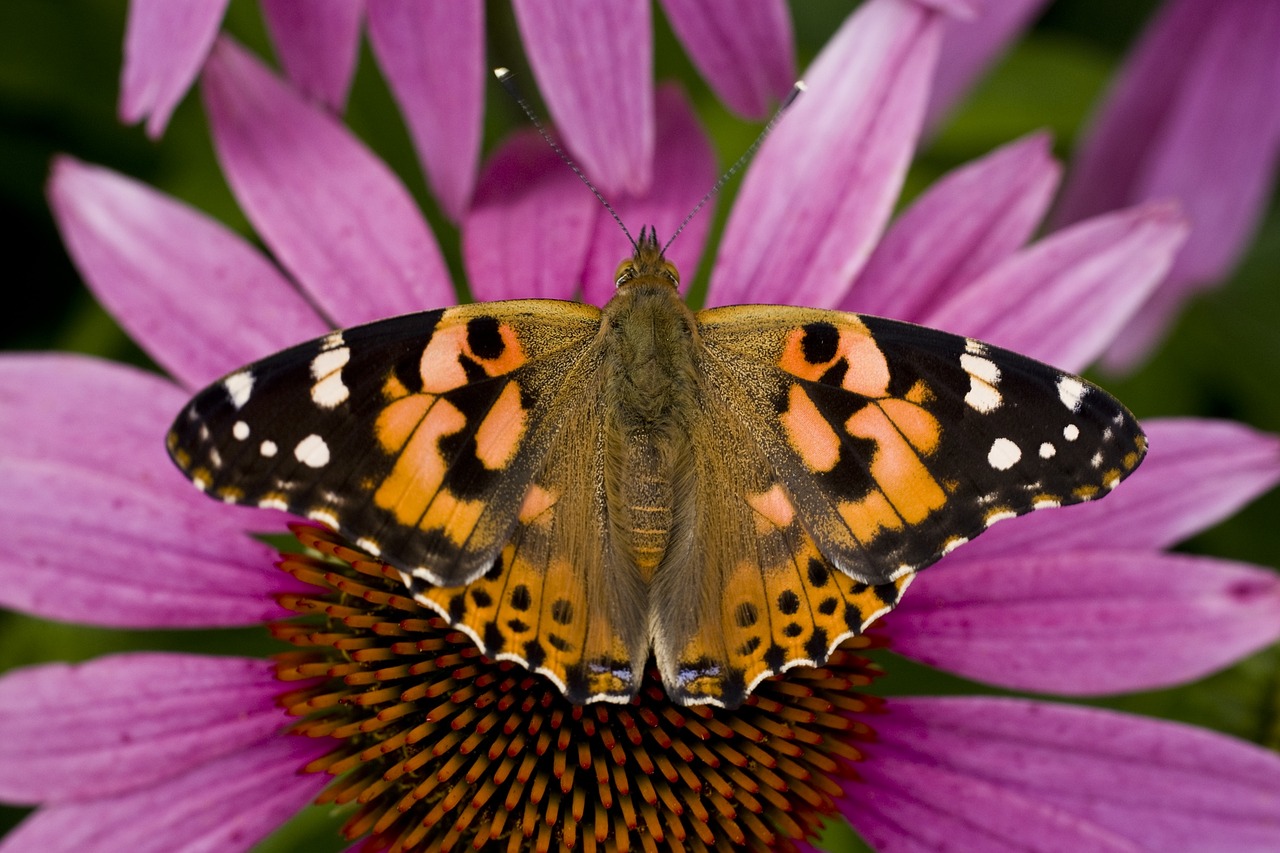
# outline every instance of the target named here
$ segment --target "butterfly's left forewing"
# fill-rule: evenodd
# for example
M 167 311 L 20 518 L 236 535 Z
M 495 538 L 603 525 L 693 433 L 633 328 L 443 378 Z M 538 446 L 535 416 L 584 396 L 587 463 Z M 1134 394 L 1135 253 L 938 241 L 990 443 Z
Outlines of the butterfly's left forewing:
M 232 373 L 196 396 L 177 418 L 168 437 L 169 451 L 179 466 L 201 489 L 229 503 L 281 509 L 317 520 L 339 531 L 353 543 L 407 573 L 435 584 L 463 584 L 480 576 L 492 565 L 517 522 L 518 511 L 554 431 L 556 410 L 572 403 L 574 371 L 599 327 L 599 311 L 591 306 L 541 299 L 458 307 L 389 319 L 335 333 L 297 346 Z
M 776 306 L 740 306 L 701 311 L 697 320 L 718 393 L 736 399 L 735 407 L 759 426 L 758 439 L 818 548 L 837 568 L 866 583 L 882 584 L 920 570 L 999 521 L 1039 509 L 1086 501 L 1105 494 L 1138 465 L 1146 450 L 1145 436 L 1124 405 L 1091 383 L 1015 353 L 959 336 L 895 321 L 838 312 Z

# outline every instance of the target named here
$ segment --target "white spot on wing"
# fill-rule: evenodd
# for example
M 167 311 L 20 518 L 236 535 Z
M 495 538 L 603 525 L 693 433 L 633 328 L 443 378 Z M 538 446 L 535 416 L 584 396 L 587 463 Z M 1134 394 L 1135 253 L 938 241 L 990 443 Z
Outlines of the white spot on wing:
M 234 438 L 243 441 L 250 435 L 250 429 L 247 423 L 243 421 L 238 421 L 233 424 L 232 433 Z
M 1035 510 L 1050 508 L 1055 508 L 1061 506 L 1060 501 L 1047 498 L 1034 501 L 1032 505 Z
M 1063 376 L 1058 379 L 1057 385 L 1060 401 L 1068 408 L 1074 412 L 1079 411 L 1082 399 L 1087 390 L 1085 385 L 1077 378 L 1070 376 Z
M 307 517 L 335 529 L 339 528 L 339 522 L 337 517 L 331 512 L 325 509 L 314 509 L 307 512 Z
M 300 462 L 312 468 L 321 468 L 328 464 L 330 457 L 330 452 L 326 443 L 319 435 L 311 434 L 298 443 L 294 451 L 295 458 Z
M 316 380 L 310 391 L 314 403 L 322 409 L 333 409 L 348 399 L 349 390 L 342 380 L 341 369 L 348 363 L 350 356 L 349 348 L 340 346 L 333 349 L 325 349 L 314 358 L 311 364 L 312 377 Z
M 1043 459 L 1051 459 L 1056 453 L 1056 449 L 1053 444 L 1046 442 L 1040 445 L 1039 454 Z
M 1068 442 L 1075 441 L 1079 436 L 1079 430 L 1077 426 L 1073 424 L 1068 424 L 1063 430 L 1064 437 Z
M 253 375 L 247 370 L 242 370 L 227 377 L 223 381 L 223 385 L 236 409 L 242 408 L 250 398 L 254 383 Z
M 960 360 L 962 368 L 972 375 L 980 378 L 991 385 L 998 383 L 1001 375 L 998 366 L 993 362 L 986 358 L 968 353 L 961 355 Z
M 362 537 L 356 540 L 357 547 L 369 554 L 375 557 L 379 556 L 381 553 L 380 545 L 374 540 Z M 406 585 L 409 583 L 406 580 Z
M 971 377 L 970 389 L 964 399 L 966 404 L 971 408 L 986 415 L 1000 407 L 1003 398 L 995 388 L 976 377 Z
M 1015 443 L 1004 437 L 995 439 L 988 454 L 988 463 L 997 470 L 1008 470 L 1021 459 L 1021 450 Z
M 967 543 L 969 539 L 965 537 L 953 537 L 944 544 L 940 552 L 940 556 L 945 556 L 957 548 Z
M 269 497 L 263 499 L 258 502 L 259 507 L 265 509 L 273 509 L 286 511 L 290 508 L 287 502 L 278 497 Z
M 278 453 L 278 448 L 276 444 L 269 440 L 264 440 L 260 445 L 259 449 L 262 456 L 269 458 L 273 457 Z
M 1007 510 L 992 513 L 985 518 L 985 523 L 988 528 L 997 522 L 1017 517 L 1017 513 Z

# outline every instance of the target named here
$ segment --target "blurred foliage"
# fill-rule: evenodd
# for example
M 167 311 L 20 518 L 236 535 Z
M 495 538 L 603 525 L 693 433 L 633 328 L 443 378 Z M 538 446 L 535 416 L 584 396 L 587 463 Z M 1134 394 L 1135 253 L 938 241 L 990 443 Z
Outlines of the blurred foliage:
M 216 167 L 197 93 L 186 97 L 162 141 L 151 142 L 139 128 L 120 126 L 115 113 L 126 0 L 6 0 L 0 7 L 0 218 L 10 270 L 5 312 L 0 312 L 0 346 L 8 350 L 65 349 L 149 366 L 149 361 L 89 295 L 63 249 L 44 200 L 50 158 L 64 153 L 141 178 L 253 237 Z M 1091 109 L 1155 2 L 1057 0 L 1026 39 L 1013 48 L 921 154 L 907 183 L 908 199 L 953 166 L 1039 127 L 1052 130 L 1058 155 L 1066 159 Z M 1101 378 L 1140 415 L 1198 415 L 1235 418 L 1267 431 L 1280 431 L 1280 338 L 1276 330 L 1280 315 L 1280 214 L 1273 208 L 1249 254 L 1226 285 L 1193 301 L 1155 357 L 1133 376 Z M 1272 648 L 1194 685 L 1099 701 L 1092 704 L 1195 723 L 1275 747 L 1280 745 L 1277 705 L 1280 653 Z M 146 649 L 262 655 L 274 648 L 261 631 L 122 632 L 51 623 L 16 614 L 0 613 L 0 670 L 43 661 L 84 659 L 110 652 Z M 440 216 L 426 189 L 403 124 L 365 46 L 346 120 L 402 177 L 436 229 L 456 278 L 462 280 L 456 229 Z M 1280 494 L 1272 494 L 1185 545 L 1184 549 L 1275 566 L 1280 550 Z M 726 112 L 701 82 L 664 21 L 656 14 L 656 67 L 660 77 L 684 80 L 725 164 L 733 161 L 759 130 Z M 888 693 L 988 693 L 996 691 L 885 654 L 880 662 L 891 674 L 881 684 Z M 800 67 L 807 63 L 855 4 L 851 2 L 793 3 Z M 312 808 L 262 846 L 269 851 L 341 849 L 334 831 L 342 816 Z M 508 5 L 493 0 L 487 4 L 490 62 L 526 69 Z M 225 27 L 263 56 L 272 56 L 256 2 L 231 2 Z M 486 115 L 487 148 L 524 120 L 503 93 L 493 91 Z M 826 838 L 832 849 L 865 850 L 844 826 Z M 721 226 L 735 188 L 732 184 L 715 208 Z M 0 830 L 20 819 L 22 810 L 1 809 Z

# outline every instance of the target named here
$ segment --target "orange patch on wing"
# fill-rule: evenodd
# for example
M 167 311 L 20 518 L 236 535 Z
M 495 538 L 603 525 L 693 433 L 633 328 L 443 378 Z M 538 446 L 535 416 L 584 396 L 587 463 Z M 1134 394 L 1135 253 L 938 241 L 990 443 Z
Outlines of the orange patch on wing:
M 795 516 L 794 506 L 779 484 L 774 484 L 772 488 L 762 493 L 751 493 L 746 496 L 747 502 L 757 514 L 757 533 L 766 533 L 775 528 L 785 528 L 791 525 Z
M 905 395 L 905 399 L 910 402 L 919 405 L 931 402 L 936 398 L 930 387 L 922 380 L 917 380 Z
M 923 408 L 905 400 L 890 398 L 882 401 L 878 404 L 886 417 L 906 438 L 915 450 L 923 454 L 930 454 L 936 449 L 941 437 L 941 427 L 936 418 Z
M 847 360 L 848 368 L 840 384 L 844 389 L 868 397 L 876 398 L 886 396 L 890 377 L 887 361 L 865 326 L 857 321 L 849 321 L 838 327 L 838 340 L 834 356 L 830 360 L 815 364 L 805 358 L 803 342 L 807 334 L 804 328 L 795 329 L 788 334 L 778 365 L 783 370 L 803 379 L 816 382 L 832 367 L 841 360 Z
M 840 440 L 834 428 L 821 414 L 805 390 L 798 385 L 792 385 L 789 391 L 788 410 L 780 418 L 791 446 L 810 470 L 816 472 L 830 471 L 839 460 Z
M 528 359 L 513 327 L 508 324 L 499 324 L 498 333 L 503 345 L 498 356 L 489 359 L 479 356 L 471 349 L 467 321 L 472 318 L 465 315 L 452 317 L 446 314 L 446 319 L 453 321 L 448 325 L 440 324 L 425 348 L 420 363 L 420 371 L 425 392 L 439 394 L 461 387 L 469 382 L 461 359 L 465 357 L 481 367 L 489 377 L 504 375 L 526 363 Z
M 942 488 L 921 461 L 916 447 L 936 446 L 939 426 L 932 416 L 904 401 L 886 401 L 880 405 L 863 407 L 844 424 L 850 434 L 875 441 L 876 445 L 870 465 L 870 471 L 879 489 L 860 500 L 840 504 L 840 511 L 853 532 L 862 540 L 880 528 L 898 528 L 904 523 L 917 524 L 945 504 L 946 496 Z M 884 409 L 892 409 L 895 416 L 891 418 Z
M 840 335 L 840 350 L 848 357 L 849 367 L 842 382 L 842 387 L 849 391 L 868 397 L 883 397 L 887 395 L 890 376 L 887 360 L 869 333 L 864 331 L 858 335 L 850 331 L 842 331 Z
M 838 506 L 838 512 L 855 537 L 862 542 L 869 542 L 883 529 L 893 530 L 902 527 L 903 523 L 901 518 L 882 492 L 874 491 L 858 501 L 841 502 Z
M 510 380 L 478 427 L 475 438 L 477 459 L 489 470 L 498 470 L 507 466 L 518 451 L 527 429 L 527 412 L 522 405 L 520 389 L 516 382 Z
M 400 452 L 422 423 L 435 398 L 429 395 L 415 395 L 400 399 L 386 406 L 379 414 L 375 424 L 375 435 L 385 452 L 392 454 Z
M 398 377 L 393 370 L 387 374 L 383 384 L 382 393 L 385 400 L 392 401 L 400 399 L 409 395 L 409 390 Z
M 468 384 L 466 372 L 459 357 L 467 352 L 467 329 L 465 323 L 449 326 L 439 326 L 423 351 L 419 367 L 424 392 L 439 394 Z
M 379 419 L 377 434 L 385 447 L 384 433 L 398 438 L 409 413 L 422 408 L 424 400 L 435 400 L 418 419 L 406 441 L 402 440 L 400 454 L 387 477 L 382 481 L 374 495 L 376 505 L 391 512 L 401 524 L 416 526 L 443 482 L 446 464 L 439 448 L 440 438 L 461 431 L 466 422 L 464 414 L 445 400 L 417 395 L 387 407 Z M 405 414 L 389 414 L 405 406 Z M 383 417 L 395 423 L 384 428 Z
M 421 530 L 439 530 L 455 544 L 461 547 L 467 542 L 486 506 L 483 501 L 471 501 L 459 499 L 447 490 L 441 489 L 436 492 L 434 497 L 418 525 Z
M 519 523 L 524 524 L 536 523 L 539 518 L 558 501 L 560 496 L 534 483 L 529 487 L 519 512 L 518 519 Z

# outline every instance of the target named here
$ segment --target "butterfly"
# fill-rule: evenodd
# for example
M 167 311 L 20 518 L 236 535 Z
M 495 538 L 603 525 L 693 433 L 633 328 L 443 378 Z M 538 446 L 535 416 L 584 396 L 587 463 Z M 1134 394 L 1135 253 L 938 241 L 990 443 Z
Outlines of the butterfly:
M 226 502 L 284 510 L 321 522 L 397 572 L 415 599 L 470 636 L 489 658 L 513 660 L 552 679 L 572 702 L 630 701 L 652 654 L 668 695 L 677 702 L 737 707 L 765 677 L 801 664 L 821 665 L 836 646 L 894 607 L 916 573 L 1005 518 L 1102 497 L 1138 466 L 1147 448 L 1143 431 L 1121 403 L 1088 381 L 977 340 L 872 316 L 775 305 L 745 305 L 690 311 L 677 293 L 678 275 L 653 236 L 642 231 L 633 256 L 619 265 L 616 294 L 604 308 L 552 299 L 463 305 L 388 319 L 326 335 L 237 370 L 198 394 L 178 416 L 166 440 L 172 458 L 197 487 Z

